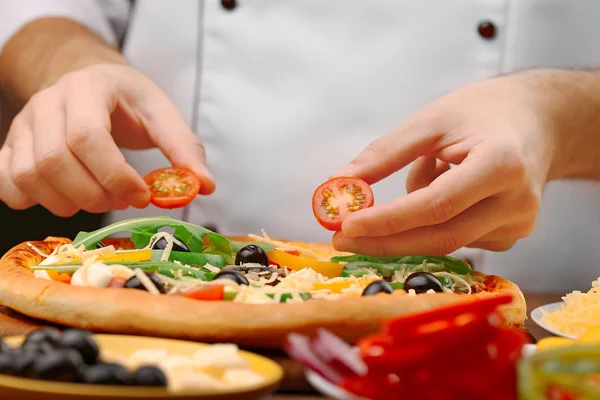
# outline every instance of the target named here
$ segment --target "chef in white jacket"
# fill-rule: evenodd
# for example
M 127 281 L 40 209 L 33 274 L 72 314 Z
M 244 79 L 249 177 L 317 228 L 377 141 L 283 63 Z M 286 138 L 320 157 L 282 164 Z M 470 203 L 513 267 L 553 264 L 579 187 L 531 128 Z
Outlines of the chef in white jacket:
M 0 71 L 3 90 L 22 110 L 13 122 L 6 142 L 0 151 L 0 199 L 17 210 L 38 203 L 58 215 L 68 216 L 80 209 L 95 212 L 111 211 L 109 221 L 144 215 L 167 215 L 217 228 L 222 235 L 265 231 L 273 236 L 313 241 L 329 241 L 332 236 L 315 222 L 310 205 L 313 190 L 333 173 L 359 176 L 374 184 L 376 208 L 353 215 L 333 241 L 339 248 L 373 254 L 452 251 L 464 246 L 498 251 L 475 257 L 478 270 L 503 275 L 530 291 L 586 289 L 600 274 L 600 187 L 594 159 L 600 152 L 596 123 L 600 114 L 600 76 L 593 72 L 542 70 L 485 79 L 530 68 L 600 67 L 598 0 L 501 0 L 485 1 L 463 0 L 300 0 L 134 0 L 0 0 Z M 148 193 L 140 176 L 171 163 L 193 169 L 202 179 L 202 194 L 189 207 L 168 212 L 148 206 Z M 199 142 L 206 148 L 206 166 Z

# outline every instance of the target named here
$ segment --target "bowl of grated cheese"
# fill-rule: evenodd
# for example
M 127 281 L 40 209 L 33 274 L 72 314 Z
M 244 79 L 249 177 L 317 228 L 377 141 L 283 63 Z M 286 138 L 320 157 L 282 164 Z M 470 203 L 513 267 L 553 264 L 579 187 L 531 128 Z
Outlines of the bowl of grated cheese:
M 542 306 L 532 311 L 531 316 L 535 323 L 545 330 L 554 335 L 574 339 L 579 337 L 590 329 L 600 327 L 600 278 L 592 282 L 592 287 L 588 292 L 574 291 L 566 295 L 562 298 L 562 302 L 554 303 Z

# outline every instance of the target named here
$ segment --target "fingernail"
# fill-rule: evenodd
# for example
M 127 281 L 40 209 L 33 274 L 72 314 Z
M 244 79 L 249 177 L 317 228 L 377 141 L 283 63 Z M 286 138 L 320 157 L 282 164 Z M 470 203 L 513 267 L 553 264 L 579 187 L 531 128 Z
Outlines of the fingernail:
M 368 231 L 365 227 L 358 223 L 351 221 L 345 221 L 342 226 L 342 230 L 345 237 L 362 237 L 367 235 Z
M 147 207 L 150 201 L 150 196 L 148 191 L 135 191 L 137 192 L 132 192 L 128 194 L 126 199 L 128 203 L 137 208 L 143 208 Z

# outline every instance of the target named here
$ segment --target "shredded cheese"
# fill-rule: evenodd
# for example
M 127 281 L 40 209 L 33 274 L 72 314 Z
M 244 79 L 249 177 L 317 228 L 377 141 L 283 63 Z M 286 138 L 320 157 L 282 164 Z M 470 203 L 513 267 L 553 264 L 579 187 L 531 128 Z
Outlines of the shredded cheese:
M 153 294 L 158 295 L 161 293 L 141 269 L 137 268 L 134 271 L 135 275 L 140 281 L 147 291 Z
M 560 332 L 576 337 L 580 336 L 590 328 L 600 326 L 600 277 L 592 283 L 592 287 L 586 294 L 579 291 L 573 291 L 562 298 L 565 304 L 558 309 L 552 312 L 547 312 L 542 309 L 543 317 L 543 322 L 550 327 Z

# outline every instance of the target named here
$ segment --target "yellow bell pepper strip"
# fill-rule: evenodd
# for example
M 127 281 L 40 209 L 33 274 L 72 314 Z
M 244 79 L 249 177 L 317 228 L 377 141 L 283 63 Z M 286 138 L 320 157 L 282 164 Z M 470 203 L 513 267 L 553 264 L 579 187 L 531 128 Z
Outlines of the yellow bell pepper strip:
M 54 271 L 52 270 L 46 270 L 47 273 L 49 277 L 53 280 L 63 282 L 69 284 L 71 280 L 71 276 L 67 273 Z
M 152 249 L 143 249 L 141 250 L 127 251 L 104 255 L 98 257 L 98 260 L 105 262 L 124 262 L 126 261 L 133 262 L 152 261 Z
M 366 278 L 358 279 L 358 282 L 351 279 L 343 281 L 336 282 L 332 282 L 314 283 L 313 286 L 313 290 L 331 290 L 332 293 L 341 293 L 343 289 L 349 288 L 352 284 L 357 283 L 363 286 L 366 286 L 379 278 L 373 277 Z
M 339 277 L 343 268 L 342 264 L 328 262 L 315 260 L 290 254 L 286 252 L 278 250 L 273 250 L 267 254 L 269 261 L 282 267 L 285 266 L 290 269 L 297 271 L 307 267 L 329 278 Z

